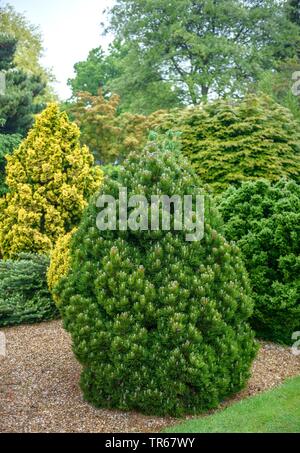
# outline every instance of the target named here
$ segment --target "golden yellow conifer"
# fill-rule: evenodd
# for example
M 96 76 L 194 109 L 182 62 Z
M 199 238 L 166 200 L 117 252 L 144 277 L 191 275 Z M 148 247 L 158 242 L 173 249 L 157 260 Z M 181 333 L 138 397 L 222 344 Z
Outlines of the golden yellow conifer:
M 72 230 L 78 223 L 89 198 L 100 186 L 103 176 L 101 169 L 93 166 L 94 161 L 92 155 L 86 146 L 80 147 L 80 132 L 76 124 L 70 122 L 66 113 L 61 113 L 58 106 L 52 102 L 37 118 L 34 125 L 27 137 L 7 160 L 6 179 L 9 191 L 0 201 L 0 254 L 5 258 L 10 258 L 21 252 L 49 253 L 59 237 Z
M 55 248 L 52 250 L 51 255 L 50 265 L 48 269 L 47 276 L 47 280 L 49 289 L 52 294 L 54 300 L 57 305 L 59 305 L 59 297 L 54 293 L 54 289 L 62 278 L 67 275 L 69 270 L 70 264 L 70 243 L 73 235 L 76 231 L 76 227 L 72 231 L 59 238 L 56 243 Z

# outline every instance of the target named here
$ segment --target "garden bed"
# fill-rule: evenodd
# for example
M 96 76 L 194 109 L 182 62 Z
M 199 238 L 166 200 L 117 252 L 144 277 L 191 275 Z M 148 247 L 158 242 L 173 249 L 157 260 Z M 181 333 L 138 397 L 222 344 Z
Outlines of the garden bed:
M 2 329 L 7 339 L 7 358 L 0 357 L 0 432 L 108 432 L 112 433 L 129 432 L 157 432 L 179 421 L 170 418 L 148 417 L 140 414 L 105 410 L 97 410 L 84 402 L 79 386 L 80 366 L 72 354 L 70 337 L 63 329 L 60 320 L 31 326 L 24 326 Z M 289 377 L 300 375 L 300 356 L 292 355 L 291 349 L 264 342 L 252 368 L 252 376 L 248 384 L 247 388 L 229 400 L 224 405 L 267 390 L 276 387 Z

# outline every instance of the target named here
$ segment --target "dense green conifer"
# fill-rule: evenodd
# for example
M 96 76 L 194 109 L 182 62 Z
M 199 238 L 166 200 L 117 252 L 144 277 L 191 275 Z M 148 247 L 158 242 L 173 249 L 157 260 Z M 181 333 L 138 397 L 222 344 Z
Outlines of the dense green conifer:
M 237 247 L 228 243 L 219 232 L 220 219 L 210 200 L 206 198 L 205 229 L 202 241 L 186 242 L 186 231 L 162 231 L 99 231 L 95 225 L 99 211 L 94 200 L 86 211 L 80 225 L 71 242 L 70 272 L 58 284 L 56 292 L 66 328 L 72 335 L 74 351 L 83 368 L 81 383 L 85 398 L 96 406 L 123 409 L 136 409 L 149 414 L 171 414 L 196 413 L 208 408 L 215 407 L 227 396 L 241 389 L 245 385 L 256 349 L 247 320 L 252 315 L 252 302 L 247 275 Z M 101 193 L 118 198 L 120 187 L 127 187 L 128 195 L 144 195 L 149 202 L 151 195 L 201 195 L 198 178 L 171 143 L 151 142 L 143 152 L 131 154 L 120 171 L 118 180 L 106 178 Z

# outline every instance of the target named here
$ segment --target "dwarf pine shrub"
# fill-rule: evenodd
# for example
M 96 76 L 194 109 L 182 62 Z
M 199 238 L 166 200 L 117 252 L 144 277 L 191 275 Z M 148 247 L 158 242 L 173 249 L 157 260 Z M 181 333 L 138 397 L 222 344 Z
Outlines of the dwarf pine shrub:
M 228 240 L 234 240 L 242 251 L 253 289 L 255 306 L 252 323 L 259 336 L 265 339 L 291 344 L 293 332 L 300 331 L 300 186 L 296 182 L 283 180 L 274 185 L 264 180 L 244 184 L 238 189 L 231 188 L 223 194 L 220 206 L 225 222 L 225 235 Z
M 241 389 L 249 376 L 249 369 L 255 354 L 256 348 L 248 321 L 253 308 L 247 275 L 237 247 L 228 243 L 218 231 L 220 218 L 207 197 L 204 236 L 201 241 L 186 242 L 186 231 L 176 231 L 172 222 L 170 231 L 156 230 L 98 231 L 96 224 L 99 211 L 94 200 L 86 211 L 71 244 L 71 260 L 69 274 L 62 279 L 56 289 L 65 326 L 72 336 L 74 352 L 83 367 L 81 386 L 87 400 L 98 407 L 139 410 L 145 413 L 156 415 L 194 413 L 216 406 L 227 396 Z M 118 180 L 106 178 L 100 193 L 119 198 L 120 187 L 127 187 L 128 195 L 144 195 L 149 202 L 151 195 L 200 195 L 199 181 L 187 162 L 169 146 L 150 143 L 143 152 L 131 154 L 120 171 Z

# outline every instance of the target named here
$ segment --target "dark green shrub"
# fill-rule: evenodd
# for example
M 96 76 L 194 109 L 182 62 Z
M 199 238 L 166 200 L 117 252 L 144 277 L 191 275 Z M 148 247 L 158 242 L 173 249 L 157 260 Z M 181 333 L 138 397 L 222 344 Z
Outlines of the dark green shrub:
M 5 175 L 6 160 L 5 156 L 11 154 L 14 148 L 17 148 L 21 141 L 21 136 L 17 134 L 10 135 L 8 134 L 0 134 L 0 196 L 4 195 L 7 191 L 7 187 L 5 181 L 6 173 Z
M 294 182 L 282 180 L 273 186 L 268 181 L 260 181 L 244 184 L 238 189 L 230 188 L 223 195 L 220 207 L 226 223 L 225 228 L 225 234 L 228 240 L 234 240 L 242 251 L 247 269 L 253 286 L 255 307 L 252 323 L 259 336 L 266 339 L 287 343 L 291 343 L 292 332 L 300 331 L 300 186 Z
M 46 276 L 47 269 L 49 265 L 49 258 L 40 255 L 26 254 L 20 254 L 16 260 L 0 260 L 0 327 L 13 325 L 34 323 L 54 319 L 58 317 L 58 313 L 47 287 Z
M 91 202 L 71 243 L 71 261 L 69 274 L 61 280 L 56 289 L 65 326 L 72 336 L 74 351 L 83 368 L 81 383 L 85 398 L 96 406 L 128 410 L 135 409 L 151 414 L 173 414 L 194 413 L 216 406 L 225 397 L 241 389 L 249 376 L 249 368 L 257 350 L 247 321 L 252 312 L 252 303 L 247 275 L 237 247 L 229 245 L 217 231 L 220 220 L 216 211 L 206 198 L 206 218 L 204 239 L 197 242 L 185 242 L 185 231 L 119 231 L 100 232 L 96 227 L 96 219 L 100 210 L 96 208 L 95 201 Z M 120 171 L 118 181 L 106 177 L 101 193 L 111 195 L 118 199 L 120 186 L 127 187 L 129 195 L 144 194 L 149 202 L 151 195 L 159 194 L 199 195 L 198 179 L 186 161 L 167 143 L 161 149 L 153 142 L 142 152 L 131 154 Z
M 266 96 L 257 97 L 249 96 L 243 100 L 235 101 L 220 100 L 195 107 L 163 114 L 153 114 L 152 126 L 161 129 L 178 129 L 182 131 L 181 139 L 183 152 L 190 161 L 203 182 L 211 187 L 214 191 L 221 192 L 232 184 L 238 186 L 243 182 L 264 178 L 271 181 L 277 181 L 282 177 L 288 177 L 300 182 L 300 127 L 290 111 L 276 103 Z

